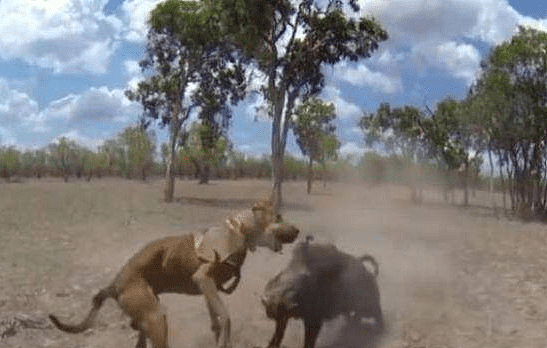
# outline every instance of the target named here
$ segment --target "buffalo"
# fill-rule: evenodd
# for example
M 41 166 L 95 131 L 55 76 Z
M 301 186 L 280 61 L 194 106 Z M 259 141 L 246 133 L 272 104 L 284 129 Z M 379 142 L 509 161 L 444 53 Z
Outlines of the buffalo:
M 369 255 L 355 257 L 339 250 L 332 244 L 309 243 L 313 239 L 309 235 L 305 242 L 298 243 L 293 250 L 293 254 L 288 266 L 267 283 L 262 299 L 268 317 L 276 321 L 275 331 L 269 343 L 268 348 L 278 348 L 281 343 L 289 317 L 303 319 L 305 328 L 305 337 L 304 348 L 313 348 L 323 321 L 343 315 L 348 319 L 350 323 L 360 324 L 366 319 L 375 333 L 381 333 L 384 326 L 377 283 L 378 265 L 375 259 Z M 364 265 L 365 260 L 373 265 L 373 272 L 369 271 Z

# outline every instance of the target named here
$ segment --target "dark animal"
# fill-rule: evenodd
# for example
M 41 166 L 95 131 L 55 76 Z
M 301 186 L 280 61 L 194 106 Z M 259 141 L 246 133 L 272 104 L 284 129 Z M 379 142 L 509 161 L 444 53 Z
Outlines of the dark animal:
M 116 300 L 125 313 L 131 317 L 131 327 L 139 332 L 137 348 L 146 348 L 146 338 L 151 340 L 155 348 L 165 348 L 167 344 L 167 323 L 165 315 L 160 309 L 158 294 L 171 292 L 205 296 L 217 345 L 224 348 L 230 347 L 230 321 L 227 310 L 218 294 L 218 290 L 229 294 L 234 291 L 240 279 L 240 269 L 244 261 L 247 250 L 255 251 L 256 246 L 265 246 L 276 252 L 281 251 L 283 243 L 292 243 L 300 232 L 294 225 L 284 222 L 268 203 L 257 203 L 251 208 L 226 220 L 223 225 L 210 228 L 201 236 L 188 235 L 168 237 L 150 243 L 130 259 L 118 274 L 110 285 L 100 291 L 93 299 L 93 307 L 86 318 L 80 324 L 74 325 L 63 324 L 55 316 L 49 315 L 52 322 L 61 330 L 72 333 L 78 333 L 88 329 L 105 299 L 112 298 Z M 228 287 L 223 286 L 232 279 L 232 283 Z
M 310 237 L 304 242 L 300 243 L 295 246 L 291 260 L 288 266 L 267 283 L 262 300 L 268 317 L 276 320 L 276 328 L 268 347 L 273 348 L 279 347 L 285 331 L 288 319 L 292 317 L 304 319 L 305 328 L 305 348 L 313 348 L 323 321 L 327 319 L 331 319 L 343 314 L 353 322 L 361 322 L 361 318 L 374 319 L 374 328 L 378 333 L 382 332 L 384 324 L 380 304 L 380 298 L 376 278 L 378 271 L 378 264 L 372 256 L 366 255 L 358 258 L 339 251 L 334 245 L 309 243 Z M 374 268 L 373 272 L 368 271 L 363 264 L 364 260 L 370 262 Z

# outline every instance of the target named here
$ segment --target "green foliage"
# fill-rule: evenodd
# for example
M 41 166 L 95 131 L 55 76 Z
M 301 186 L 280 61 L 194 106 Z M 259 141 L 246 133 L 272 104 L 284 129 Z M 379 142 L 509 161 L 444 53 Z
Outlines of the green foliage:
M 56 143 L 51 143 L 48 147 L 50 157 L 55 165 L 57 172 L 63 177 L 65 181 L 68 181 L 69 176 L 70 176 L 75 168 L 76 153 L 77 145 L 74 141 L 69 139 L 65 137 L 61 137 Z
M 307 169 L 307 165 L 305 161 L 290 155 L 286 155 L 284 159 L 284 170 L 285 178 L 294 180 L 301 179 L 306 177 Z
M 470 109 L 469 103 L 465 102 L 460 102 L 450 98 L 446 98 L 437 104 L 435 112 L 431 115 L 431 119 L 426 124 L 426 131 L 429 142 L 433 151 L 450 170 L 455 169 L 469 162 L 473 156 L 471 156 L 471 152 L 478 153 L 482 150 L 482 145 L 478 128 L 475 124 L 476 120 Z
M 488 58 L 482 65 L 482 74 L 471 90 L 468 97 L 469 109 L 473 115 L 489 150 L 494 152 L 499 160 L 500 174 L 504 170 L 510 181 L 509 189 L 511 196 L 512 209 L 524 216 L 547 216 L 547 188 L 545 184 L 546 174 L 545 164 L 547 136 L 547 66 L 547 33 L 533 29 L 520 27 L 518 33 L 509 40 L 495 47 Z
M 426 141 L 424 129 L 425 116 L 423 112 L 417 108 L 412 106 L 405 106 L 396 108 L 392 108 L 388 103 L 382 103 L 375 113 L 365 114 L 359 119 L 358 124 L 364 134 L 366 144 L 370 147 L 377 143 L 381 143 L 389 152 L 402 154 L 411 161 L 414 161 L 417 155 L 423 156 L 426 151 Z
M 146 127 L 153 120 L 158 120 L 162 126 L 169 126 L 169 155 L 166 162 L 166 179 L 165 200 L 169 202 L 173 201 L 177 148 L 180 131 L 193 112 L 199 112 L 199 117 L 215 125 L 219 124 L 218 128 L 227 127 L 231 112 L 228 103 L 235 104 L 244 97 L 246 88 L 244 76 L 243 62 L 228 41 L 224 40 L 220 28 L 218 9 L 212 1 L 193 2 L 177 0 L 168 0 L 157 5 L 151 13 L 148 23 L 149 27 L 145 58 L 139 63 L 148 78 L 139 83 L 137 89 L 126 91 L 126 96 L 131 100 L 140 102 L 143 107 L 143 123 Z
M 322 162 L 328 159 L 335 159 L 337 150 L 341 146 L 335 134 L 336 127 L 332 123 L 336 117 L 334 104 L 330 103 L 326 103 L 318 98 L 312 97 L 298 107 L 293 116 L 293 130 L 298 144 L 303 154 L 311 159 L 309 160 Z
M 200 178 L 200 183 L 208 183 L 211 168 L 217 170 L 226 160 L 229 143 L 225 137 L 220 135 L 215 132 L 213 127 L 209 122 L 203 121 L 193 123 L 188 131 L 182 134 L 184 141 L 182 141 L 183 145 L 180 149 L 179 154 L 182 163 L 187 162 L 194 166 L 196 175 Z
M 305 101 L 308 97 L 318 94 L 324 86 L 325 79 L 321 66 L 332 65 L 344 60 L 356 61 L 363 58 L 368 58 L 372 52 L 378 48 L 378 43 L 387 39 L 387 33 L 374 19 L 366 17 L 355 19 L 350 15 L 359 11 L 356 1 L 351 0 L 345 3 L 340 0 L 314 1 L 300 0 L 292 2 L 287 0 L 218 0 L 213 2 L 218 10 L 219 25 L 225 37 L 239 47 L 245 56 L 252 60 L 265 78 L 258 89 L 266 101 L 268 114 L 272 119 L 272 154 L 274 183 L 272 200 L 275 208 L 279 208 L 281 203 L 281 186 L 283 179 L 283 163 L 287 136 L 290 125 L 290 116 L 298 100 Z
M 124 167 L 125 175 L 128 177 L 133 177 L 138 176 L 145 180 L 147 173 L 153 165 L 153 154 L 155 149 L 153 132 L 148 132 L 141 127 L 135 126 L 126 128 L 123 132 L 119 134 L 118 139 L 121 148 L 123 149 L 121 153 L 124 158 L 123 162 L 128 164 Z
M 21 166 L 21 152 L 12 146 L 5 148 L 0 148 L 0 172 L 1 176 L 5 178 L 8 182 L 10 179 L 17 174 Z

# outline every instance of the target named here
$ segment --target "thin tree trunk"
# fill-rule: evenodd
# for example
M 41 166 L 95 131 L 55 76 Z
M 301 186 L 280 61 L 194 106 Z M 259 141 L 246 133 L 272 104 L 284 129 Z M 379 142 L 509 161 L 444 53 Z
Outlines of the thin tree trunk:
M 309 194 L 311 193 L 313 177 L 313 161 L 311 157 L 310 157 L 308 165 L 308 171 L 307 190 L 307 194 Z
M 198 169 L 199 177 L 199 184 L 208 184 L 210 171 L 209 172 L 209 167 L 208 162 L 205 158 L 201 158 L 199 161 L 199 171 Z
M 273 186 L 271 201 L 274 211 L 279 212 L 282 202 L 282 185 L 284 174 L 284 149 L 281 134 L 281 130 L 283 111 L 283 105 L 285 100 L 284 95 L 284 91 L 279 93 L 279 89 L 274 88 L 273 90 L 276 96 L 274 99 L 274 110 L 272 126 L 272 164 Z
M 470 159 L 466 158 L 464 164 L 464 198 L 463 205 L 464 207 L 468 207 L 469 203 L 469 196 L 468 192 L 469 188 L 469 160 Z
M 492 206 L 493 211 L 495 216 L 497 216 L 497 207 L 494 194 L 494 187 L 493 183 L 494 175 L 494 169 L 491 149 L 489 147 L 488 152 L 488 153 L 490 168 L 489 189 L 489 196 Z
M 168 157 L 167 162 L 166 174 L 165 197 L 165 201 L 169 203 L 173 201 L 174 194 L 175 180 L 176 151 L 176 144 L 178 136 L 178 126 L 179 106 L 179 102 L 178 93 L 174 93 L 173 108 L 173 112 L 171 117 L 170 128 L 170 144 Z

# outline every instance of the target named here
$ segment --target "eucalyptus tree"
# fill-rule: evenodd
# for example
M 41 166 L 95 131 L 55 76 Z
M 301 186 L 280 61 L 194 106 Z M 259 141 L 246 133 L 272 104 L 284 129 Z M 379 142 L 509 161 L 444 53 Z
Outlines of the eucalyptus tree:
M 75 169 L 76 155 L 77 144 L 72 140 L 65 137 L 61 137 L 55 142 L 49 144 L 48 149 L 49 155 L 58 171 L 59 171 L 65 182 L 68 182 L 70 176 Z
M 18 174 L 20 170 L 21 166 L 21 154 L 19 150 L 13 146 L 8 147 L 0 147 L 0 175 L 4 177 L 7 182 L 10 182 L 12 177 Z
M 149 28 L 145 56 L 140 65 L 147 78 L 139 83 L 137 88 L 126 92 L 129 99 L 142 103 L 145 118 L 149 120 L 158 120 L 161 126 L 169 126 L 169 151 L 166 167 L 165 201 L 172 202 L 174 193 L 175 171 L 177 148 L 181 128 L 187 122 L 194 111 L 198 112 L 201 106 L 212 99 L 223 106 L 229 102 L 235 103 L 244 97 L 245 87 L 244 71 L 242 67 L 243 62 L 238 59 L 237 51 L 228 43 L 221 40 L 216 13 L 212 7 L 203 2 L 168 0 L 157 5 L 150 15 L 148 22 Z M 223 116 L 227 117 L 231 116 L 230 112 L 218 107 L 224 111 Z M 205 109 L 212 108 L 208 104 Z
M 520 27 L 518 33 L 509 40 L 495 47 L 482 65 L 482 73 L 471 92 L 471 98 L 480 106 L 488 105 L 493 107 L 478 114 L 489 137 L 489 146 L 498 150 L 499 159 L 506 169 L 511 183 L 510 188 L 512 208 L 524 216 L 536 215 L 544 217 L 547 212 L 547 187 L 545 183 L 546 176 L 547 111 L 547 33 L 529 28 Z
M 420 183 L 422 179 L 421 166 L 430 150 L 426 132 L 427 122 L 423 111 L 413 106 L 405 106 L 393 108 L 387 103 L 382 103 L 379 107 L 376 112 L 365 114 L 360 118 L 358 124 L 365 136 L 365 143 L 371 147 L 376 144 L 380 144 L 389 152 L 401 155 L 408 170 L 409 182 L 411 189 L 411 200 L 418 202 L 422 200 L 422 187 Z
M 36 177 L 40 178 L 46 174 L 48 170 L 47 161 L 47 153 L 46 149 L 39 149 L 34 151 L 34 158 L 35 168 L 34 166 Z
M 321 68 L 326 65 L 333 65 L 344 60 L 355 61 L 369 57 L 388 36 L 382 26 L 371 17 L 358 17 L 359 7 L 356 1 L 328 0 L 324 1 L 304 0 L 220 0 L 212 2 L 218 9 L 220 26 L 224 33 L 243 50 L 246 56 L 251 58 L 260 78 L 255 81 L 259 86 L 255 89 L 260 92 L 267 105 L 267 113 L 272 120 L 271 146 L 273 170 L 273 186 L 272 199 L 275 207 L 279 208 L 282 200 L 281 191 L 283 176 L 283 163 L 288 131 L 290 127 L 290 116 L 299 102 L 303 102 L 310 96 L 318 94 L 325 85 L 325 77 Z
M 135 175 L 141 176 L 142 180 L 146 180 L 146 174 L 150 171 L 154 164 L 153 156 L 155 149 L 155 143 L 154 134 L 140 126 L 129 126 L 123 130 L 123 132 L 118 135 L 118 141 L 123 148 L 127 164 L 126 175 L 128 177 Z
M 476 161 L 482 161 L 480 154 L 483 148 L 482 136 L 476 123 L 476 119 L 467 101 L 458 101 L 451 98 L 446 98 L 437 104 L 434 112 L 431 112 L 431 117 L 427 120 L 425 130 L 431 150 L 445 167 L 445 201 L 447 198 L 448 190 L 454 188 L 461 175 L 463 182 L 464 190 L 463 205 L 468 207 L 469 201 L 469 189 L 471 177 L 476 173 Z
M 222 163 L 226 160 L 229 143 L 225 136 L 215 132 L 213 126 L 205 120 L 193 122 L 184 138 L 185 140 L 181 147 L 180 156 L 186 157 L 194 166 L 196 175 L 199 179 L 199 184 L 207 184 L 209 181 L 212 167 L 219 168 Z
M 324 164 L 325 160 L 336 159 L 337 151 L 340 145 L 335 133 L 336 127 L 332 122 L 335 120 L 336 116 L 335 108 L 333 103 L 327 103 L 317 98 L 313 97 L 302 104 L 298 106 L 292 118 L 293 126 L 293 131 L 296 137 L 296 140 L 303 154 L 309 158 L 308 166 L 307 193 L 310 194 L 313 180 L 313 161 Z

